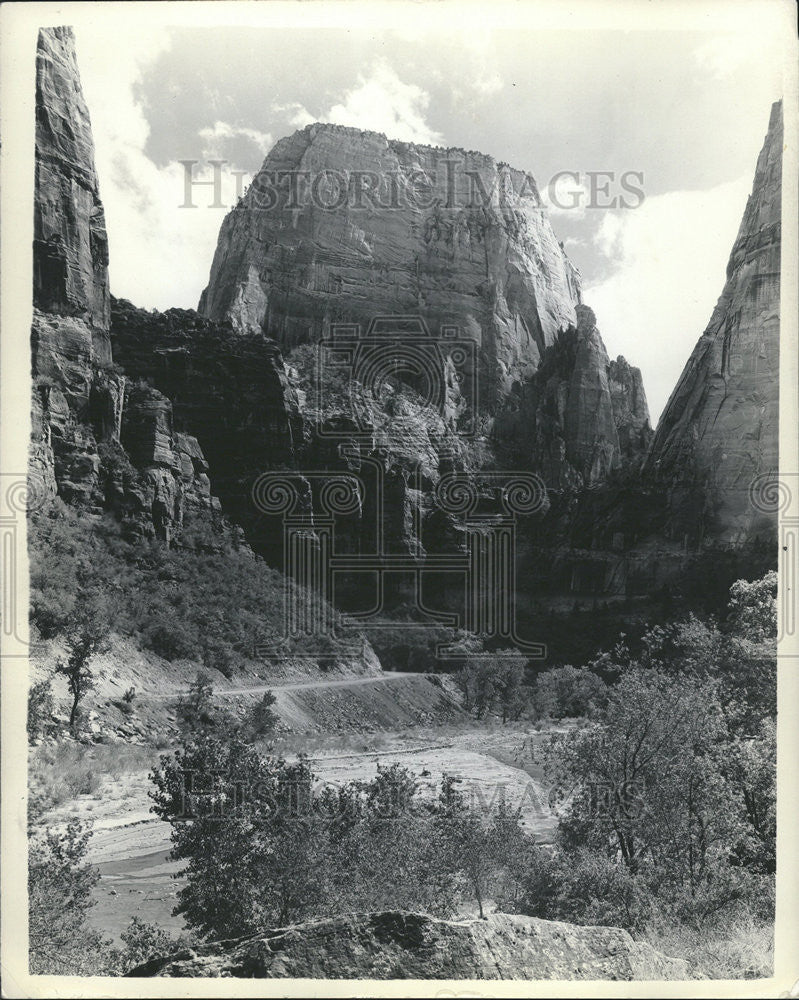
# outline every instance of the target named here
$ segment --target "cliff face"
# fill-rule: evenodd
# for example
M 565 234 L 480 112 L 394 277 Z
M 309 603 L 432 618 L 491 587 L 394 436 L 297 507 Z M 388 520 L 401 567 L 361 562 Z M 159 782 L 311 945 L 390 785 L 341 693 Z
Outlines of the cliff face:
M 450 405 L 442 409 L 452 431 L 472 419 L 505 453 L 509 450 L 555 489 L 597 482 L 625 461 L 639 461 L 648 442 L 648 416 L 642 383 L 633 368 L 610 379 L 610 363 L 590 309 L 581 311 L 579 278 L 556 239 L 532 178 L 482 154 L 393 142 L 378 134 L 317 123 L 277 143 L 239 205 L 224 220 L 200 312 L 217 320 L 229 320 L 236 330 L 265 332 L 281 345 L 290 367 L 297 345 L 329 338 L 334 324 L 359 324 L 362 336 L 376 316 L 420 316 L 434 341 L 447 326 L 458 328 L 454 339 L 468 342 L 467 359 L 458 369 L 440 375 Z M 413 366 L 412 345 L 385 348 Z M 542 368 L 557 368 L 557 379 L 536 377 Z M 356 366 L 349 375 L 354 382 L 369 380 Z
M 130 375 L 146 384 L 150 391 L 167 403 L 178 440 L 189 434 L 200 454 L 191 461 L 202 466 L 204 488 L 210 481 L 227 515 L 247 530 L 252 544 L 266 552 L 268 539 L 258 538 L 263 519 L 252 503 L 251 491 L 254 480 L 266 470 L 295 466 L 295 449 L 302 444 L 303 428 L 296 397 L 277 345 L 260 334 L 239 334 L 228 324 L 219 324 L 198 316 L 194 311 L 174 309 L 161 313 L 139 309 L 127 301 L 112 299 L 111 335 L 115 357 Z M 144 454 L 153 447 L 149 431 L 141 438 Z M 139 455 L 138 444 L 131 443 L 132 455 Z M 150 407 L 154 418 L 159 407 Z M 283 545 L 278 535 L 276 550 Z
M 287 349 L 301 342 L 320 340 L 335 322 L 368 324 L 376 315 L 422 315 L 435 337 L 443 323 L 459 327 L 460 336 L 478 345 L 480 392 L 485 405 L 496 407 L 516 383 L 533 373 L 544 350 L 553 343 L 561 329 L 573 322 L 580 294 L 578 276 L 556 240 L 532 178 L 479 153 L 419 146 L 387 140 L 383 135 L 338 126 L 314 124 L 278 142 L 242 200 L 223 222 L 208 284 L 198 308 L 204 316 L 230 320 L 237 329 L 265 331 Z
M 97 354 L 100 361 L 109 360 L 108 345 L 99 334 L 108 329 L 110 306 L 107 266 L 108 248 L 104 214 L 94 162 L 94 150 L 89 113 L 80 84 L 72 28 L 57 27 L 40 31 L 37 53 L 34 238 L 34 304 L 43 311 L 83 318 L 98 335 Z
M 496 980 L 555 979 L 583 980 L 600 979 L 626 980 L 687 978 L 687 962 L 664 956 L 645 943 L 635 942 L 625 930 L 609 927 L 585 927 L 521 916 L 494 914 L 483 920 L 446 921 L 415 913 L 385 912 L 316 920 L 269 932 L 260 937 L 209 945 L 170 957 L 156 958 L 129 972 L 127 976 L 228 976 L 244 978 L 407 979 L 473 979 Z
M 131 382 L 114 363 L 111 344 L 107 238 L 97 176 L 89 116 L 80 84 L 72 28 L 60 27 L 40 30 L 37 51 L 34 226 L 34 312 L 31 336 L 33 389 L 30 469 L 40 491 L 95 513 L 110 508 L 129 518 L 138 531 L 168 539 L 181 527 L 188 506 L 206 516 L 218 514 L 220 502 L 211 496 L 206 463 L 195 437 L 175 431 L 171 400 L 148 385 Z
M 737 543 L 760 532 L 772 533 L 776 518 L 751 504 L 749 486 L 760 473 L 776 472 L 778 465 L 779 308 L 780 303 L 782 108 L 780 101 L 773 106 L 766 140 L 758 159 L 753 186 L 728 264 L 726 283 L 706 329 L 690 357 L 660 421 L 646 461 L 646 470 L 668 491 L 669 529 L 676 535 L 694 537 L 703 531 L 724 543 Z
M 551 490 L 570 490 L 603 482 L 611 472 L 623 466 L 637 467 L 644 457 L 651 435 L 647 403 L 639 370 L 628 365 L 623 357 L 610 362 L 591 308 L 578 304 L 576 326 L 565 330 L 545 353 L 537 371 L 514 400 L 509 402 L 495 424 L 496 436 L 508 447 L 516 462 L 538 471 Z

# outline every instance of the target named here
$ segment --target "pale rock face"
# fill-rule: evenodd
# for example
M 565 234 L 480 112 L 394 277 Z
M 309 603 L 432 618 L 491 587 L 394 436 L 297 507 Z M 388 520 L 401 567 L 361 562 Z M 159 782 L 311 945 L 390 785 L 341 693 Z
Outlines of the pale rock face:
M 660 421 L 646 461 L 646 467 L 668 490 L 673 533 L 692 531 L 691 511 L 702 505 L 709 516 L 708 530 L 718 541 L 735 544 L 764 531 L 770 533 L 776 526 L 776 513 L 760 510 L 750 502 L 749 488 L 755 477 L 778 469 L 778 403 L 781 218 L 782 103 L 773 105 L 767 136 L 758 159 L 754 183 L 728 264 L 726 284 L 708 325 L 690 357 Z
M 575 307 L 580 300 L 579 277 L 555 237 L 532 178 L 479 153 L 422 146 L 388 140 L 384 135 L 338 126 L 314 124 L 278 142 L 239 205 L 225 218 L 199 312 L 216 320 L 228 319 L 241 331 L 264 331 L 288 350 L 302 342 L 319 340 L 336 323 L 358 323 L 366 327 L 376 315 L 422 315 L 434 337 L 443 325 L 457 325 L 461 336 L 477 345 L 481 403 L 493 410 L 513 387 L 536 371 L 541 356 L 565 327 L 575 322 Z M 337 207 L 326 210 L 311 203 L 314 191 L 317 200 Z M 295 177 L 294 209 L 287 175 Z

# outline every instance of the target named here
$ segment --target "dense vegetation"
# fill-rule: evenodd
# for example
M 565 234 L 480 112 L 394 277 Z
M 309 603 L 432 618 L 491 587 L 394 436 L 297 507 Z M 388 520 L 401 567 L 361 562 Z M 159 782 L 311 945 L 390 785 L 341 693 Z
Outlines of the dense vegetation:
M 166 660 L 191 659 L 230 676 L 237 665 L 259 660 L 261 647 L 280 648 L 286 654 L 313 656 L 323 664 L 340 651 L 334 638 L 284 640 L 282 630 L 285 587 L 295 585 L 235 540 L 215 531 L 203 520 L 192 521 L 189 514 L 178 546 L 169 549 L 159 541 L 130 536 L 112 515 L 87 517 L 56 501 L 49 511 L 32 516 L 30 536 L 30 605 L 32 622 L 44 638 L 71 635 L 80 642 L 80 623 L 87 620 L 102 621 L 115 632 L 131 637 Z M 318 604 L 319 598 L 303 590 L 304 599 Z

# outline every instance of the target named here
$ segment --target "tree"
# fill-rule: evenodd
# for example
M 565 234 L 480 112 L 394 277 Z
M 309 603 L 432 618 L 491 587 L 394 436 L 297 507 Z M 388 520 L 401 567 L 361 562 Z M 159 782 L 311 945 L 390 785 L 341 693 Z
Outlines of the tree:
M 777 598 L 778 576 L 776 571 L 770 571 L 761 578 L 751 582 L 742 579 L 735 582 L 730 589 L 730 598 L 728 608 L 734 631 L 741 637 L 754 642 L 762 642 L 776 639 L 777 631 Z
M 28 871 L 29 910 L 29 961 L 31 974 L 96 975 L 111 971 L 113 963 L 109 942 L 86 925 L 86 915 L 94 903 L 92 892 L 99 879 L 98 871 L 85 860 L 91 832 L 74 820 L 63 831 L 49 830 L 31 846 Z
M 569 664 L 540 673 L 537 678 L 534 698 L 536 710 L 540 716 L 550 716 L 557 719 L 590 716 L 602 702 L 606 694 L 606 686 L 600 677 L 586 667 L 576 668 Z
M 509 721 L 517 721 L 522 715 L 528 706 L 530 698 L 530 689 L 525 685 L 526 671 L 526 658 L 516 650 L 504 650 L 498 654 L 496 662 L 496 678 L 494 682 L 501 711 L 503 724 Z
M 198 672 L 187 692 L 179 697 L 176 712 L 179 727 L 185 736 L 212 729 L 216 724 L 216 708 L 214 702 L 214 691 L 209 677 L 203 672 Z
M 271 706 L 275 704 L 277 699 L 272 690 L 265 691 L 262 697 L 248 712 L 242 724 L 242 732 L 245 737 L 252 739 L 263 739 L 273 735 L 277 726 L 278 718 L 277 714 L 273 711 Z
M 67 622 L 65 631 L 66 659 L 60 656 L 56 662 L 55 673 L 65 676 L 72 699 L 69 722 L 70 729 L 75 732 L 77 728 L 80 703 L 95 684 L 90 664 L 93 657 L 107 648 L 109 626 L 99 601 L 84 596 Z
M 439 830 L 435 825 L 432 805 L 419 799 L 416 777 L 406 769 L 395 763 L 389 767 L 379 766 L 377 774 L 371 781 L 354 783 L 341 789 L 336 796 L 336 813 L 341 819 L 330 828 L 337 899 L 333 902 L 337 909 L 366 910 L 405 909 L 425 912 L 444 917 L 452 916 L 459 894 L 458 878 Z
M 33 743 L 38 737 L 42 736 L 52 722 L 51 721 L 54 709 L 51 678 L 46 678 L 31 685 L 29 689 L 28 699 L 27 729 L 29 742 Z
M 742 873 L 730 865 L 730 853 L 744 831 L 741 804 L 726 770 L 730 741 L 715 682 L 681 676 L 678 682 L 654 668 L 633 667 L 626 671 L 612 690 L 596 725 L 551 739 L 545 758 L 548 775 L 562 791 L 563 808 L 558 835 L 565 852 L 591 851 L 641 877 L 653 891 L 691 919 L 701 919 L 743 896 Z
M 172 757 L 164 756 L 151 775 L 155 813 L 172 824 L 172 858 L 186 862 L 184 884 L 179 891 L 176 913 L 184 916 L 189 927 L 219 937 L 236 937 L 303 918 L 320 910 L 327 892 L 324 853 L 326 849 L 325 826 L 317 798 L 313 796 L 313 775 L 304 759 L 291 765 L 279 757 L 264 756 L 236 733 L 218 735 L 199 732 L 188 739 L 186 745 Z
M 467 660 L 463 667 L 455 674 L 455 681 L 464 698 L 464 709 L 483 719 L 498 705 L 502 715 L 503 723 L 520 718 L 528 702 L 528 693 L 524 684 L 526 659 L 517 650 L 509 649 Z

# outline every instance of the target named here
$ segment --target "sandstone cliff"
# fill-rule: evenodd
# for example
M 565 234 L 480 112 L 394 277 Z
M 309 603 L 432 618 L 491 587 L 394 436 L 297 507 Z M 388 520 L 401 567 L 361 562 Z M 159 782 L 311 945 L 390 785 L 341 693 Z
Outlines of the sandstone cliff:
M 644 456 L 651 437 L 647 404 L 639 369 L 630 367 L 623 357 L 610 361 L 597 326 L 593 311 L 585 305 L 577 305 L 577 324 L 565 330 L 545 353 L 538 369 L 513 401 L 509 401 L 495 425 L 496 436 L 508 449 L 518 467 L 531 467 L 542 476 L 550 490 L 573 490 L 603 482 L 614 469 L 638 467 Z
M 390 140 L 380 134 L 316 123 L 278 142 L 239 205 L 224 220 L 209 280 L 198 310 L 211 318 L 229 318 L 238 329 L 266 331 L 286 348 L 322 337 L 335 322 L 368 324 L 376 315 L 422 315 L 435 336 L 442 325 L 453 325 L 479 349 L 480 390 L 485 403 L 494 407 L 518 381 L 535 371 L 541 354 L 575 317 L 574 309 L 580 297 L 578 276 L 554 235 L 532 178 L 480 153 L 413 145 Z
M 175 429 L 171 400 L 150 386 L 131 381 L 114 362 L 111 343 L 107 236 L 94 159 L 90 119 L 81 88 L 71 27 L 41 29 L 37 49 L 34 227 L 34 314 L 31 334 L 33 387 L 30 471 L 36 482 L 34 493 L 61 499 L 94 513 L 110 508 L 127 517 L 143 534 L 156 534 L 168 541 L 181 526 L 187 506 L 218 521 L 219 501 L 211 496 L 207 464 L 196 438 Z
M 460 979 L 511 980 L 540 979 L 588 980 L 599 979 L 627 980 L 688 978 L 686 962 L 664 956 L 645 943 L 635 942 L 625 930 L 609 927 L 587 927 L 499 913 L 482 920 L 449 921 L 407 912 L 384 912 L 317 920 L 265 933 L 261 937 L 216 943 L 168 957 L 155 958 L 127 974 L 131 977 L 161 976 L 192 977 L 371 979 Z
M 103 207 L 100 199 L 89 113 L 80 84 L 72 29 L 67 26 L 41 30 L 39 36 L 37 54 L 34 237 L 34 302 L 43 311 L 83 318 L 96 332 L 107 331 L 110 313 L 108 277 L 108 245 Z M 109 360 L 107 343 L 97 346 L 100 360 Z
M 380 134 L 316 123 L 277 143 L 238 206 L 224 220 L 200 312 L 244 331 L 265 332 L 281 345 L 290 368 L 298 343 L 328 341 L 336 324 L 358 324 L 362 340 L 376 317 L 420 316 L 433 342 L 448 328 L 453 339 L 467 344 L 466 359 L 449 370 L 439 362 L 441 411 L 450 430 L 461 434 L 465 425 L 477 428 L 498 445 L 504 463 L 509 449 L 522 468 L 540 472 L 553 490 L 597 482 L 622 463 L 640 460 L 648 442 L 648 415 L 640 374 L 611 379 L 610 362 L 590 311 L 580 311 L 580 279 L 555 237 L 532 177 L 482 154 L 395 142 Z M 393 352 L 406 382 L 416 389 L 425 383 L 425 359 L 414 362 L 416 348 L 407 340 L 383 349 L 387 362 Z M 368 384 L 370 372 L 355 361 L 350 379 Z M 541 367 L 557 370 L 557 380 L 535 378 Z
M 728 264 L 726 283 L 706 329 L 690 357 L 660 421 L 644 468 L 668 491 L 669 531 L 678 537 L 696 538 L 704 534 L 725 543 L 738 543 L 760 532 L 773 533 L 777 516 L 752 504 L 749 488 L 759 474 L 776 473 L 778 461 L 779 318 L 781 243 L 781 168 L 783 139 L 782 106 L 780 101 L 773 106 L 765 142 L 758 159 L 753 186 Z

